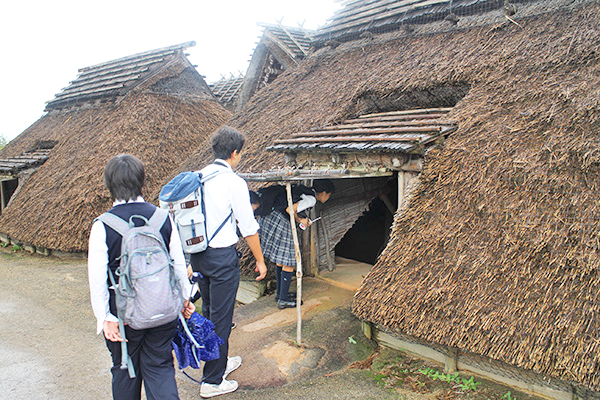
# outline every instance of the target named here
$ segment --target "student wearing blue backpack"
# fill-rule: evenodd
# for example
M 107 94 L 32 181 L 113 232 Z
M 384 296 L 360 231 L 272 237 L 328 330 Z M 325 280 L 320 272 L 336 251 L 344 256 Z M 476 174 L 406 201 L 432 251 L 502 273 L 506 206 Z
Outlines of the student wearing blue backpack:
M 90 233 L 88 255 L 88 272 L 92 307 L 97 321 L 97 333 L 103 332 L 113 361 L 112 374 L 112 398 L 125 400 L 140 399 L 142 382 L 149 400 L 178 399 L 171 345 L 175 333 L 179 312 L 188 319 L 196 308 L 188 299 L 191 292 L 179 235 L 167 212 L 145 202 L 141 195 L 145 175 L 142 161 L 131 155 L 120 155 L 109 160 L 104 170 L 104 181 L 114 200 L 113 207 L 94 222 Z M 140 274 L 140 268 L 150 272 Z
M 245 140 L 244 135 L 233 128 L 225 126 L 219 129 L 212 137 L 212 149 L 216 158 L 214 162 L 201 170 L 202 176 L 210 176 L 218 170 L 222 172 L 205 182 L 203 189 L 207 235 L 209 239 L 206 250 L 191 254 L 191 263 L 193 271 L 202 273 L 202 277 L 198 282 L 202 298 L 202 310 L 204 316 L 213 322 L 216 334 L 226 342 L 220 347 L 220 359 L 206 362 L 204 368 L 200 396 L 207 398 L 235 391 L 238 387 L 237 381 L 225 379 L 228 374 L 241 365 L 241 357 L 228 357 L 228 347 L 237 290 L 239 285 L 240 275 L 238 255 L 235 245 L 238 241 L 237 229 L 246 240 L 256 260 L 256 271 L 259 275 L 255 280 L 262 280 L 266 275 L 267 270 L 261 250 L 258 232 L 259 226 L 254 216 L 250 201 L 248 186 L 244 180 L 233 172 L 241 160 L 241 153 Z

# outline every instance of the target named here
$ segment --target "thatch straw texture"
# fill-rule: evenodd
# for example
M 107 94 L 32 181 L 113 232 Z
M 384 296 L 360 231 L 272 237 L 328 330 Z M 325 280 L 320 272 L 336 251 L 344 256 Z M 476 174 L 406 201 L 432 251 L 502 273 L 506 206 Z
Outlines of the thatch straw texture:
M 250 136 L 240 168 L 245 172 L 266 170 L 284 161 L 263 151 L 273 140 L 366 113 L 399 109 L 451 106 L 462 97 L 450 115 L 460 128 L 449 138 L 443 150 L 430 153 L 422 181 L 405 213 L 397 215 L 389 245 L 355 296 L 355 315 L 389 329 L 480 354 L 527 369 L 600 389 L 600 332 L 598 289 L 600 282 L 599 234 L 600 122 L 600 8 L 597 1 L 571 3 L 572 8 L 554 8 L 549 12 L 525 18 L 513 14 L 514 24 L 499 14 L 501 24 L 477 26 L 434 34 L 408 36 L 404 31 L 322 49 L 257 93 L 231 124 Z M 206 145 L 183 167 L 196 169 L 212 159 Z M 561 2 L 540 2 L 531 6 L 543 11 Z
M 147 201 L 158 202 L 154 194 L 172 172 L 206 136 L 226 122 L 231 115 L 214 100 L 199 100 L 191 101 L 162 94 L 139 93 L 130 95 L 118 104 L 108 103 L 104 106 L 44 116 L 3 149 L 1 157 L 19 154 L 33 146 L 37 140 L 54 140 L 59 143 L 53 148 L 49 160 L 29 178 L 0 219 L 0 231 L 20 241 L 37 246 L 69 252 L 86 251 L 91 220 L 111 206 L 110 193 L 104 188 L 103 177 L 104 164 L 113 156 L 124 153 L 134 154 L 144 162 L 146 169 L 146 187 Z
M 523 21 L 520 25 L 493 32 L 489 28 L 440 37 L 420 39 L 446 56 L 433 62 L 415 54 L 415 58 L 429 66 L 431 80 L 446 76 L 468 81 L 472 85 L 469 94 L 458 104 L 453 115 L 460 127 L 442 150 L 430 155 L 420 188 L 403 214 L 397 215 L 390 243 L 354 298 L 354 314 L 386 328 L 486 356 L 533 371 L 600 389 L 598 297 L 600 258 L 599 166 L 600 99 L 599 14 L 597 3 L 586 9 Z M 439 49 L 431 39 L 446 43 L 446 50 Z

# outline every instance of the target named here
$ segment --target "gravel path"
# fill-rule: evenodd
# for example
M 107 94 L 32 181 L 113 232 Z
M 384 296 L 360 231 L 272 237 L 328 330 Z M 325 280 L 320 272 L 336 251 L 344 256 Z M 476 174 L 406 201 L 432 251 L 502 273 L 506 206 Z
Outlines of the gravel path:
M 83 259 L 63 259 L 43 257 L 22 252 L 14 253 L 7 249 L 0 249 L 0 377 L 0 392 L 3 398 L 13 400 L 74 399 L 110 399 L 110 358 L 102 336 L 95 335 L 95 322 L 89 301 L 86 264 Z M 226 399 L 266 399 L 270 398 L 299 399 L 395 399 L 399 397 L 382 388 L 366 377 L 364 371 L 342 369 L 325 374 L 306 376 L 281 386 L 240 390 L 221 398 Z M 177 372 L 179 390 L 181 399 L 200 399 L 199 388 Z M 246 312 L 242 310 L 236 312 L 239 317 L 244 317 Z M 250 361 L 245 360 L 245 364 L 248 369 Z M 286 330 L 294 328 L 281 327 Z

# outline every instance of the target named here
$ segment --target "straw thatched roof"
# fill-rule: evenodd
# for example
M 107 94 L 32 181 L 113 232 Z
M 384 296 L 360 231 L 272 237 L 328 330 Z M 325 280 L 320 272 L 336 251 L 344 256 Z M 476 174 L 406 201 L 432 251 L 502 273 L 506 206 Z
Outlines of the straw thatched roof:
M 102 174 L 106 161 L 116 155 L 124 153 L 134 154 L 144 162 L 146 167 L 146 200 L 155 201 L 153 195 L 164 181 L 199 142 L 228 120 L 230 115 L 213 97 L 205 82 L 183 54 L 183 48 L 179 47 L 165 55 L 164 49 L 159 49 L 162 61 L 153 64 L 147 74 L 140 77 L 126 87 L 104 91 L 104 97 L 97 93 L 90 97 L 90 91 L 69 98 L 69 103 L 59 94 L 49 106 L 50 111 L 0 151 L 0 158 L 14 157 L 28 151 L 40 141 L 52 141 L 56 143 L 45 163 L 24 182 L 0 217 L 0 232 L 18 241 L 38 247 L 69 252 L 86 250 L 89 231 L 93 218 L 111 206 L 110 195 L 104 187 Z M 121 67 L 133 59 L 144 59 L 152 52 L 110 63 Z M 60 99 L 61 109 L 55 99 Z M 72 84 L 65 90 L 74 89 Z
M 600 230 L 598 204 L 599 193 L 600 69 L 599 45 L 600 7 L 597 1 L 559 1 L 522 2 L 510 21 L 501 8 L 479 17 L 466 17 L 457 23 L 444 20 L 406 30 L 399 30 L 318 50 L 252 98 L 241 113 L 230 122 L 250 136 L 239 167 L 244 172 L 267 170 L 284 162 L 263 150 L 275 140 L 368 113 L 426 107 L 454 107 L 449 116 L 459 125 L 442 150 L 429 153 L 421 181 L 404 213 L 396 215 L 390 243 L 354 298 L 354 313 L 389 330 L 463 349 L 533 371 L 600 389 L 598 295 L 600 263 L 598 237 Z M 184 167 L 199 167 L 213 158 L 209 151 L 200 148 Z

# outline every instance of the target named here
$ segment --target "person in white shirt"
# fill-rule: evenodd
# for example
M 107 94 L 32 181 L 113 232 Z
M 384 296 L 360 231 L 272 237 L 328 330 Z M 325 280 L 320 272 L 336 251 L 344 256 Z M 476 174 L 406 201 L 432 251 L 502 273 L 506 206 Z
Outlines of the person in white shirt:
M 218 169 L 225 171 L 204 183 L 204 196 L 207 236 L 211 237 L 214 232 L 218 232 L 209 242 L 206 251 L 192 254 L 190 258 L 192 269 L 202 275 L 198 283 L 202 299 L 202 311 L 204 316 L 213 322 L 217 335 L 223 339 L 224 343 L 220 348 L 220 359 L 206 362 L 204 368 L 200 395 L 206 398 L 235 391 L 238 387 L 237 381 L 224 379 L 228 374 L 241 365 L 241 357 L 228 357 L 229 340 L 237 290 L 239 285 L 240 275 L 238 255 L 235 245 L 238 241 L 237 229 L 246 241 L 256 261 L 255 271 L 260 274 L 255 280 L 262 280 L 266 275 L 267 270 L 262 253 L 258 233 L 259 226 L 255 218 L 250 203 L 248 186 L 244 180 L 233 172 L 241 159 L 241 153 L 245 140 L 244 135 L 233 128 L 225 126 L 219 129 L 212 137 L 212 147 L 216 160 L 201 170 L 203 177 Z M 225 222 L 222 228 L 217 229 Z
M 121 235 L 98 219 L 92 225 L 89 239 L 88 258 L 88 273 L 92 308 L 97 321 L 97 333 L 103 332 L 113 361 L 112 374 L 112 390 L 114 399 L 132 400 L 141 398 L 141 386 L 143 382 L 147 399 L 179 399 L 176 385 L 171 343 L 174 336 L 178 319 L 154 328 L 136 330 L 126 325 L 125 332 L 127 343 L 127 351 L 131 357 L 136 374 L 136 378 L 130 378 L 127 369 L 121 369 L 121 343 L 124 339 L 120 335 L 114 289 L 109 280 L 109 267 L 118 284 L 118 276 L 115 272 L 119 265 L 119 258 L 121 254 Z M 141 215 L 149 220 L 154 213 L 157 207 L 144 201 L 141 194 L 145 176 L 143 162 L 131 155 L 120 155 L 109 160 L 104 170 L 104 181 L 114 200 L 113 207 L 107 211 L 128 222 L 132 215 Z M 189 299 L 192 287 L 187 276 L 184 256 L 178 232 L 169 216 L 160 230 L 164 242 L 174 263 L 174 270 L 183 299 Z M 182 314 L 188 319 L 195 310 L 194 304 L 186 300 Z M 136 225 L 142 222 L 134 218 L 133 220 Z

